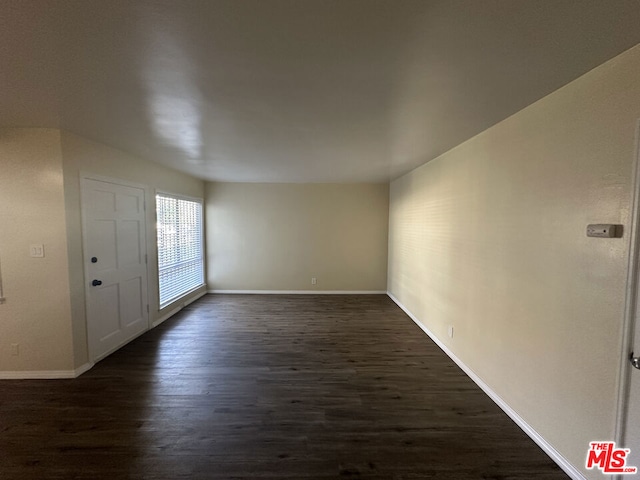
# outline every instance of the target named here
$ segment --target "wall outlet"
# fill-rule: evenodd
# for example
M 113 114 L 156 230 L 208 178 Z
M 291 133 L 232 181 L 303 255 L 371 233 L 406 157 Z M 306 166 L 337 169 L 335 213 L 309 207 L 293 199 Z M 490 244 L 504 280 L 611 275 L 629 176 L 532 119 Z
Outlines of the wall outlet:
M 453 338 L 454 334 L 454 327 L 450 325 L 449 327 L 448 325 L 448 336 L 451 338 Z
M 312 285 L 316 285 L 317 283 L 317 279 L 316 277 L 312 277 L 311 279 L 311 283 Z
M 12 343 L 10 346 L 12 356 L 18 356 L 19 354 L 19 344 L 15 343 Z

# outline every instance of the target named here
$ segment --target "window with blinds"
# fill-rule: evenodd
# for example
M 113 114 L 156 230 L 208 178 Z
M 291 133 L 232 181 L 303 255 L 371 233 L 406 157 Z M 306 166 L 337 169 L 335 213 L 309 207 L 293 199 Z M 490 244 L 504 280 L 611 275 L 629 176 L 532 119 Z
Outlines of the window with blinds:
M 165 194 L 158 194 L 156 198 L 159 281 L 159 297 L 160 309 L 204 284 L 203 249 L 202 220 L 202 204 L 198 201 L 185 199 Z

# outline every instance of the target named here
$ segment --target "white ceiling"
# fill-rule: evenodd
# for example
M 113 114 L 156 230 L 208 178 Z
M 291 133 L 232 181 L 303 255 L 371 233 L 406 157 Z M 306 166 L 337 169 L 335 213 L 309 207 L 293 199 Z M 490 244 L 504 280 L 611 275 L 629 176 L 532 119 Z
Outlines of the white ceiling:
M 392 179 L 454 147 L 640 41 L 640 0 L 104 0 L 0 0 L 0 126 L 59 127 L 209 180 L 245 182 L 377 182 Z

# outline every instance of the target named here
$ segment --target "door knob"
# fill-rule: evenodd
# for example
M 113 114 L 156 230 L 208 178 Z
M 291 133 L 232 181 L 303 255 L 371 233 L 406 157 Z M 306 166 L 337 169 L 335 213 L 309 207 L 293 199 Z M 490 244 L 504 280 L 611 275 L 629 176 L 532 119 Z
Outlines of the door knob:
M 630 361 L 633 367 L 637 368 L 635 369 L 640 369 L 640 357 L 634 357 L 634 352 L 631 352 L 630 357 Z
M 92 286 L 97 286 L 102 285 L 102 281 L 95 279 L 92 282 Z

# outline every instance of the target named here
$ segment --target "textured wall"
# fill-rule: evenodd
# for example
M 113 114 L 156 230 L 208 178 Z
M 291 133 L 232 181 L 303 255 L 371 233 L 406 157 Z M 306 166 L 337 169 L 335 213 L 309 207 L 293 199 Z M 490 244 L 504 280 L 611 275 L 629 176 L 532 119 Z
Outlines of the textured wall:
M 208 269 L 208 288 L 220 290 L 331 290 L 384 291 L 386 287 L 388 216 L 388 184 L 278 184 L 208 183 L 206 198 Z M 311 277 L 317 277 L 317 285 L 311 285 Z
M 613 438 L 615 420 L 629 239 L 595 239 L 584 236 L 588 223 L 621 223 L 629 227 L 630 195 L 636 124 L 640 114 L 640 47 L 634 48 L 436 159 L 391 183 L 388 290 L 480 377 L 572 463 L 582 469 L 589 440 Z M 454 338 L 446 336 L 449 325 L 454 326 Z M 598 478 L 599 473 L 590 472 L 588 478 Z
M 170 305 L 160 312 L 158 308 L 157 250 L 155 222 L 155 190 L 203 198 L 204 194 L 204 182 L 195 178 L 160 165 L 143 160 L 127 153 L 67 132 L 62 132 L 62 150 L 64 170 L 64 185 L 68 236 L 70 285 L 73 320 L 75 359 L 76 367 L 87 362 L 84 267 L 82 252 L 82 232 L 80 194 L 80 180 L 82 175 L 100 175 L 118 180 L 140 184 L 145 190 L 147 209 L 147 252 L 149 260 L 148 279 L 148 287 L 151 323 L 176 306 Z
M 68 371 L 73 369 L 72 336 L 70 318 L 69 285 L 62 166 L 59 131 L 47 129 L 16 129 L 0 129 L 0 259 L 6 303 L 0 305 L 0 372 L 57 370 Z M 45 258 L 31 258 L 29 248 L 31 244 L 44 244 Z M 12 356 L 10 346 L 15 343 L 19 344 L 19 356 Z

